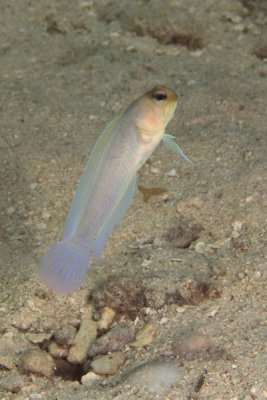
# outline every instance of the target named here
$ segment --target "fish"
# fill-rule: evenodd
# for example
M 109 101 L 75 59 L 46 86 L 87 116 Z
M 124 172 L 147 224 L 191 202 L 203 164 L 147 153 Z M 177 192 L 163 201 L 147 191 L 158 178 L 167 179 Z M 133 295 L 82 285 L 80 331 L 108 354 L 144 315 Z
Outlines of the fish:
M 177 105 L 178 97 L 174 90 L 165 86 L 158 85 L 131 103 L 125 112 L 114 118 L 106 127 L 93 148 L 80 179 L 64 225 L 63 239 L 50 248 L 42 257 L 38 267 L 38 272 L 40 280 L 56 293 L 67 294 L 79 289 L 86 277 L 91 260 L 97 261 L 101 256 L 108 237 L 129 208 L 137 188 L 136 174 L 162 140 L 166 142 L 168 147 L 188 160 L 171 135 L 165 133 L 165 129 L 174 114 Z

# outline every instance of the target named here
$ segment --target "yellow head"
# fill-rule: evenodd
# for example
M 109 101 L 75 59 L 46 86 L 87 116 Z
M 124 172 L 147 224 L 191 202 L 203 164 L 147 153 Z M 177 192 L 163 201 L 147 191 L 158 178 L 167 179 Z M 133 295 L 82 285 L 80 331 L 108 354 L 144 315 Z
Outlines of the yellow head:
M 146 136 L 153 136 L 161 134 L 164 132 L 166 126 L 172 117 L 176 107 L 178 98 L 175 92 L 171 89 L 160 85 L 158 85 L 138 99 L 137 102 L 140 107 L 138 111 L 138 117 L 136 123 L 139 133 Z

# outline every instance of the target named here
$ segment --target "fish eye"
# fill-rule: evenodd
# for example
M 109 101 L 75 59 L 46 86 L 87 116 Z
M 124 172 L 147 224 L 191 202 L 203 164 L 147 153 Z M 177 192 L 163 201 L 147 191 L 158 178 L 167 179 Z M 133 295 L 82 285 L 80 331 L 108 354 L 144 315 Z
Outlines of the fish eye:
M 164 101 L 168 99 L 167 93 L 166 92 L 161 90 L 162 91 L 155 91 L 157 92 L 153 93 L 152 98 L 157 101 L 162 102 L 160 101 Z

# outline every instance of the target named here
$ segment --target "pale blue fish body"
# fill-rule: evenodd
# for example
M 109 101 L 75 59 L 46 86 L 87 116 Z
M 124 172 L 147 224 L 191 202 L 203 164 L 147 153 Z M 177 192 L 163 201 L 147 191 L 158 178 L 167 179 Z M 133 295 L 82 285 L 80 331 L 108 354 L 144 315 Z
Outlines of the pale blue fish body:
M 49 249 L 42 258 L 39 267 L 39 275 L 42 281 L 55 291 L 60 293 L 69 293 L 79 288 L 86 277 L 91 257 L 96 260 L 100 257 L 107 239 L 112 230 L 129 208 L 136 190 L 136 172 L 146 161 L 164 136 L 165 127 L 174 113 L 177 101 L 177 96 L 172 90 L 161 86 L 156 87 L 132 103 L 125 113 L 115 119 L 107 126 L 94 147 L 78 183 L 76 192 L 65 223 L 63 240 Z M 170 148 L 170 137 L 168 140 Z

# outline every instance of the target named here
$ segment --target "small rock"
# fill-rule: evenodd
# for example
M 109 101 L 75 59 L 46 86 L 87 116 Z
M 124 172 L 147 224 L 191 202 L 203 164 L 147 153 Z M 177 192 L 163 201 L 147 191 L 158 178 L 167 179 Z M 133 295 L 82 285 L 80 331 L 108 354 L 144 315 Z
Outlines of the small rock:
M 202 208 L 204 203 L 203 202 L 200 198 L 196 197 L 193 198 L 186 201 L 181 202 L 177 204 L 176 209 L 178 213 L 184 213 L 187 209 L 192 208 L 200 209 Z
M 0 382 L 0 393 L 4 392 L 16 393 L 20 392 L 25 385 L 25 383 L 23 377 L 16 371 L 11 372 L 11 371 L 4 375 L 3 371 L 1 371 Z
M 92 295 L 92 300 L 94 301 L 96 309 L 101 309 L 107 306 L 113 309 L 119 314 L 126 315 L 133 320 L 134 320 L 143 307 L 145 306 L 146 302 L 142 281 L 132 276 L 111 276 L 104 284 L 94 291 Z
M 37 188 L 38 184 L 39 183 L 33 182 L 30 184 L 30 189 L 33 190 L 35 190 Z
M 244 32 L 246 28 L 247 27 L 243 24 L 237 24 L 233 26 L 233 30 L 237 32 Z
M 34 300 L 31 299 L 27 299 L 26 304 L 28 308 L 32 311 L 36 311 L 36 308 Z
M 205 358 L 214 353 L 218 348 L 211 339 L 203 335 L 195 334 L 185 338 L 176 340 L 174 344 L 174 353 L 179 356 L 183 358 L 191 360 L 201 358 Z
M 242 238 L 238 237 L 236 238 L 232 238 L 231 241 L 231 245 L 232 245 L 234 249 L 242 251 L 247 251 L 251 245 L 251 242 L 249 238 Z
M 167 171 L 167 176 L 172 177 L 176 176 L 177 174 L 176 170 L 174 169 L 170 170 L 168 173 Z
M 154 237 L 153 244 L 155 247 L 162 247 L 163 243 L 163 242 L 160 238 L 156 237 L 155 239 Z
M 55 358 L 65 358 L 68 356 L 69 350 L 68 348 L 57 344 L 56 342 L 51 342 L 48 347 L 48 350 L 51 355 Z
M 21 314 L 16 315 L 14 320 L 12 321 L 12 325 L 21 331 L 28 331 L 36 322 L 36 318 L 35 314 L 34 314 L 29 311 L 29 312 Z
M 115 352 L 109 355 L 99 356 L 98 356 L 92 361 L 91 366 L 93 370 L 96 374 L 105 375 L 111 375 L 115 374 L 118 370 L 124 363 L 126 359 L 125 355 L 121 352 Z
M 242 21 L 242 17 L 241 16 L 230 12 L 225 12 L 227 13 L 224 13 L 222 17 L 226 20 L 232 22 L 236 24 L 241 22 Z
M 91 371 L 85 375 L 82 376 L 81 383 L 86 386 L 90 386 L 94 383 L 100 379 L 102 379 L 100 375 L 95 374 L 95 373 Z
M 89 309 L 84 312 L 80 328 L 74 339 L 73 344 L 70 350 L 67 360 L 71 363 L 76 364 L 80 364 L 86 361 L 87 355 L 92 344 L 95 340 L 97 335 L 97 323 L 91 319 L 92 310 L 90 306 Z
M 74 326 L 68 325 L 66 326 L 65 326 L 60 329 L 55 330 L 52 335 L 57 344 L 61 345 L 65 346 L 64 345 L 71 346 L 77 333 L 77 331 Z
M 152 262 L 152 260 L 150 259 L 146 259 L 142 261 L 141 265 L 142 267 L 146 267 L 150 265 Z M 154 245 L 154 240 L 153 243 Z
M 7 333 L 3 335 L 0 339 L 0 370 L 10 370 L 14 369 L 16 362 L 16 353 L 20 352 L 20 347 L 16 344 L 13 338 L 12 332 L 7 332 Z
M 206 317 L 210 318 L 210 317 L 212 318 L 216 316 L 219 311 L 219 307 L 215 308 L 214 308 L 209 311 L 208 312 L 206 315 Z
M 51 217 L 51 213 L 49 211 L 45 210 L 42 214 L 42 218 L 46 220 L 50 219 Z
M 202 56 L 203 52 L 202 50 L 194 50 L 196 51 L 192 51 L 190 54 L 191 56 L 197 58 Z
M 240 221 L 235 221 L 232 225 L 232 230 L 233 228 L 231 235 L 232 238 L 235 239 L 239 238 L 242 228 L 243 230 L 244 224 Z
M 206 244 L 205 242 L 199 241 L 201 242 L 197 242 L 194 247 L 194 251 L 199 254 L 205 255 L 206 256 L 211 255 L 215 253 L 215 249 L 214 248 L 207 245 Z
M 168 319 L 168 318 L 163 317 L 162 319 L 161 317 L 160 324 L 162 325 L 167 324 L 169 320 Z
M 144 364 L 139 367 L 133 369 L 127 376 L 125 382 L 131 385 L 138 385 L 143 386 L 150 392 L 161 392 L 173 386 L 178 384 L 181 378 L 181 374 L 178 366 L 173 363 L 164 361 L 156 361 Z
M 183 304 L 198 304 L 206 299 L 212 299 L 220 297 L 220 292 L 216 286 L 211 283 L 207 282 L 199 282 L 193 279 L 188 279 L 183 282 L 179 285 L 178 292 L 183 300 L 184 300 Z
M 136 52 L 137 50 L 135 46 L 134 45 L 130 45 L 125 48 L 126 52 Z
M 93 4 L 93 1 L 80 1 L 78 5 L 78 6 L 80 9 L 91 8 Z
M 161 309 L 164 305 L 166 302 L 166 291 L 159 288 L 159 287 L 157 288 L 147 288 L 145 295 L 146 297 L 146 304 L 150 307 L 147 309 L 151 310 L 151 313 L 155 313 L 153 309 Z
M 262 390 L 254 386 L 252 386 L 250 390 L 250 393 L 253 397 L 253 399 L 262 400 L 266 400 L 267 396 L 265 395 L 267 394 L 266 390 L 262 391 Z
M 7 208 L 6 211 L 7 215 L 11 216 L 12 215 L 14 214 L 16 210 L 15 209 L 15 208 L 11 206 Z
M 212 249 L 213 250 L 217 250 L 222 248 L 229 244 L 231 240 L 231 238 L 223 238 L 225 239 L 220 239 L 214 242 L 208 244 L 208 247 Z
M 79 30 L 85 30 L 86 28 L 86 24 L 85 22 L 82 18 L 78 17 L 76 18 L 74 18 L 71 22 L 72 25 L 74 29 Z
M 22 356 L 19 364 L 19 368 L 22 373 L 30 374 L 31 373 L 42 376 L 45 376 L 49 378 L 54 375 L 55 364 L 52 357 L 48 354 L 44 352 L 37 350 L 27 350 Z
M 34 344 L 41 344 L 45 341 L 50 339 L 51 335 L 51 333 L 27 333 L 26 336 L 29 341 Z
M 162 196 L 162 200 L 168 198 L 167 190 L 165 188 L 161 187 L 145 187 L 141 185 L 138 185 L 139 192 L 140 191 L 143 195 L 143 201 L 146 203 L 148 203 L 150 198 L 153 196 Z
M 43 300 L 48 298 L 49 297 L 49 293 L 48 290 L 41 288 L 36 288 L 36 291 L 35 289 L 34 295 L 40 299 L 42 299 Z
M 103 330 L 107 330 L 112 323 L 116 315 L 116 313 L 113 309 L 109 307 L 105 307 L 102 311 L 100 320 L 97 323 L 98 330 L 102 331 Z
M 150 172 L 154 174 L 158 174 L 160 172 L 158 168 L 152 167 L 150 168 Z
M 112 329 L 104 335 L 98 338 L 91 348 L 88 355 L 92 357 L 96 355 L 102 355 L 107 353 L 112 352 L 123 350 L 126 344 L 132 341 L 134 337 L 134 329 L 129 326 L 117 326 Z
M 185 248 L 189 247 L 192 242 L 199 238 L 202 229 L 201 225 L 197 223 L 194 219 L 181 217 L 178 221 L 176 226 L 171 227 L 164 235 L 165 240 L 173 245 L 178 248 Z
M 137 348 L 143 347 L 148 345 L 154 342 L 156 338 L 156 329 L 154 325 L 150 323 L 147 323 L 142 330 L 137 333 L 135 342 L 131 343 L 131 346 Z
M 37 393 L 31 393 L 29 396 L 30 400 L 42 400 L 43 398 L 43 396 L 41 394 Z

